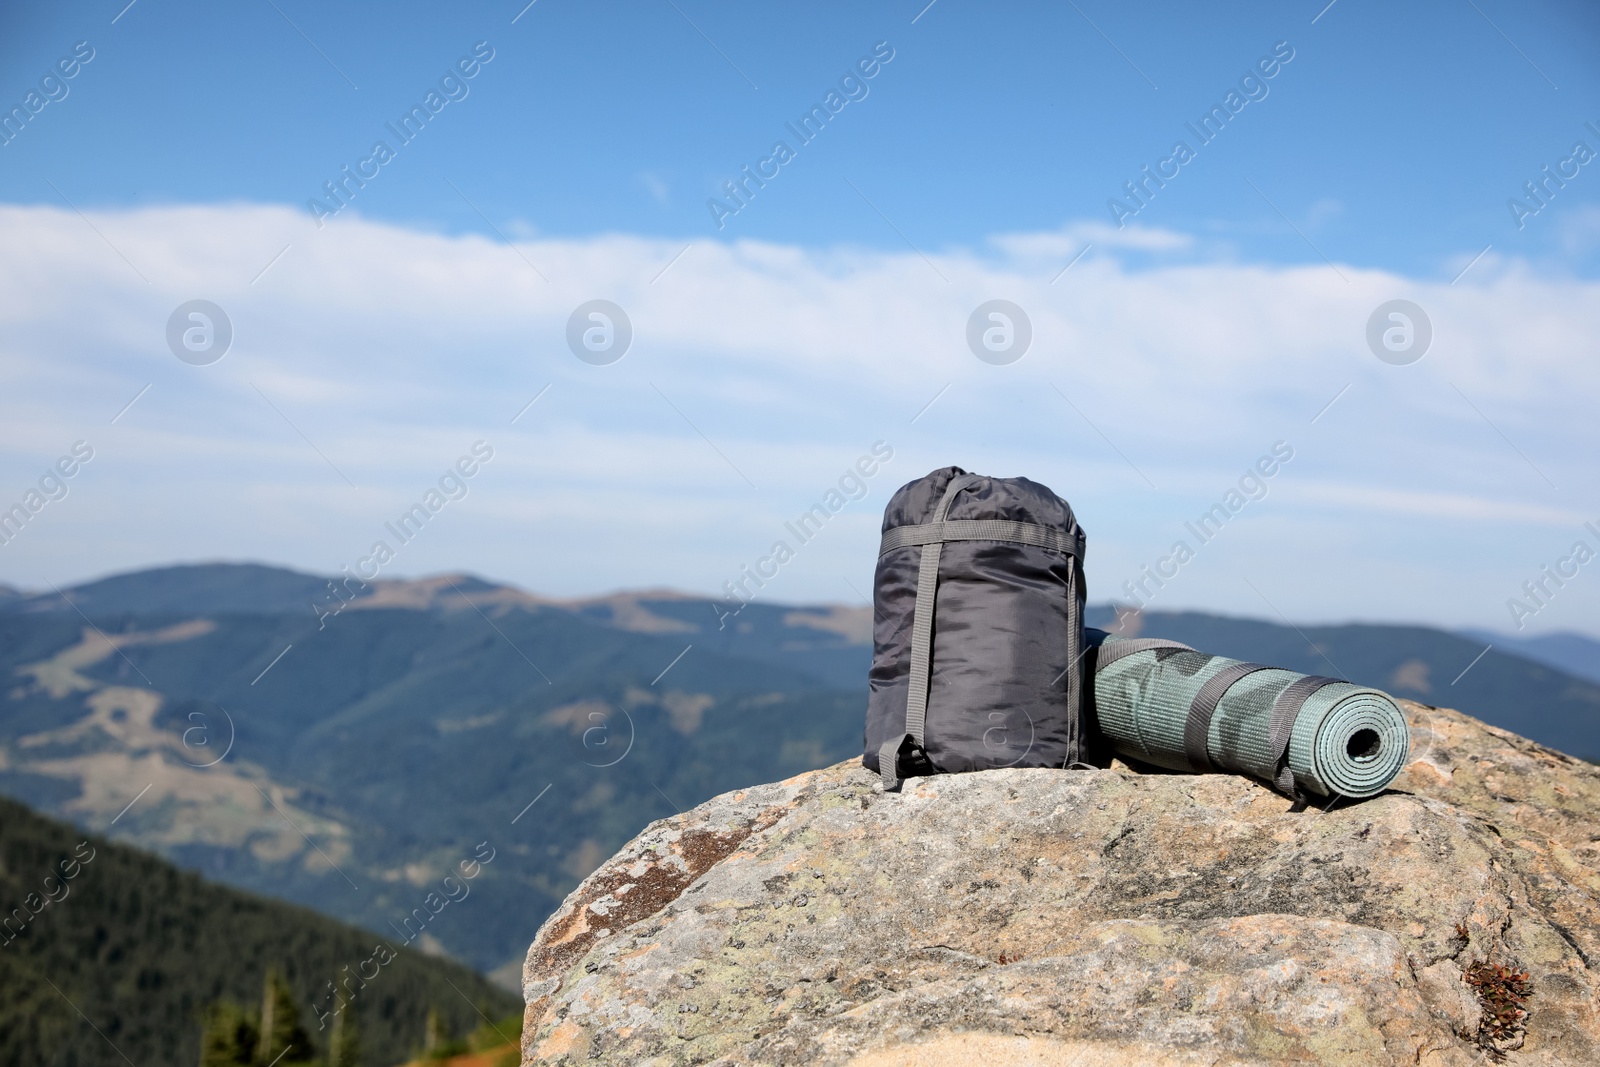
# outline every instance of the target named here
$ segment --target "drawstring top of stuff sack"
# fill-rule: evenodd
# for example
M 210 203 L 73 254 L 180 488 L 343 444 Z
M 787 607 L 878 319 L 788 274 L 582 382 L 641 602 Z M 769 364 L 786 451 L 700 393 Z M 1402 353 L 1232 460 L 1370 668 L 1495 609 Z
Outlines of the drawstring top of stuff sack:
M 1085 680 L 1083 671 L 1084 535 L 1069 504 L 1044 486 L 1024 478 L 989 478 L 948 466 L 900 488 L 887 504 L 874 588 L 874 646 L 863 760 L 893 790 L 904 777 L 1010 767 L 1066 767 L 1079 760 Z

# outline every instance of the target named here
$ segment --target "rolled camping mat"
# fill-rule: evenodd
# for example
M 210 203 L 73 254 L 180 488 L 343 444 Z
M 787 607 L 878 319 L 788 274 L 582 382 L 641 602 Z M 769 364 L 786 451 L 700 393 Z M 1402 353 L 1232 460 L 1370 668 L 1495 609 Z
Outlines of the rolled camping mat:
M 1097 649 L 1092 693 L 1098 729 L 1118 755 L 1182 772 L 1227 771 L 1261 777 L 1285 792 L 1363 798 L 1382 792 L 1402 770 L 1409 756 L 1409 727 L 1397 703 L 1385 693 L 1346 682 L 1212 656 L 1171 642 L 1123 639 L 1089 629 L 1085 643 Z M 1281 724 L 1275 734 L 1273 724 L 1275 707 Z

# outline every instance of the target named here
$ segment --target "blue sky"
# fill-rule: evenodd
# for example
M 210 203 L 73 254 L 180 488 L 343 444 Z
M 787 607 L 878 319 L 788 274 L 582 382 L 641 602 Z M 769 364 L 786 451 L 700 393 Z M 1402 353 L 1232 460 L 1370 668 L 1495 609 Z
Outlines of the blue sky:
M 471 93 L 359 198 L 365 216 L 449 232 L 490 230 L 447 181 L 507 232 L 571 235 L 611 232 L 904 248 L 901 235 L 927 250 L 977 242 L 990 233 L 1054 229 L 1066 220 L 1111 218 L 1105 203 L 1146 163 L 1154 163 L 1278 41 L 1288 41 L 1295 58 L 1140 218 L 1145 222 L 1207 237 L 1238 255 L 1277 262 L 1334 260 L 1419 273 L 1440 272 L 1487 245 L 1589 271 L 1595 260 L 1563 250 L 1558 221 L 1517 230 L 1504 202 L 1600 118 L 1600 12 L 1582 3 L 1510 4 L 1488 0 L 1383 5 L 1357 0 L 1217 5 L 1108 3 L 980 5 L 953 0 L 888 4 L 735 5 L 663 0 L 606 5 L 540 0 L 513 22 L 523 3 L 323 5 L 294 0 L 247 0 L 225 4 L 155 0 L 110 3 L 6 6 L 0 99 L 15 102 L 75 40 L 89 40 L 97 57 L 0 161 L 0 200 L 60 204 L 54 183 L 80 207 L 245 201 L 303 204 L 480 39 L 497 56 L 470 85 Z M 754 162 L 878 40 L 891 44 L 896 57 L 793 167 L 718 234 L 704 203 L 744 164 Z M 1598 202 L 1600 181 L 1589 179 L 1560 194 L 1564 212 Z
M 1286 441 L 1295 457 L 1150 603 L 1309 619 L 1381 618 L 1510 629 L 1509 602 L 1600 522 L 1594 335 L 1600 327 L 1600 163 L 1575 160 L 1574 143 L 1600 147 L 1600 18 L 1589 5 L 1499 3 L 1109 4 L 712 5 L 676 0 L 631 4 L 310 5 L 294 0 L 123 2 L 0 8 L 0 109 L 35 109 L 0 157 L 0 511 L 81 439 L 96 455 L 0 552 L 0 581 L 36 588 L 178 559 L 257 559 L 330 572 L 350 564 L 476 440 L 492 442 L 496 458 L 383 573 L 387 578 L 466 569 L 556 595 L 655 585 L 716 593 L 879 439 L 896 457 L 769 586 L 771 600 L 855 600 L 870 586 L 878 517 L 892 488 L 944 463 L 1043 480 L 1073 501 L 1090 533 L 1090 594 L 1118 597 L 1262 456 Z M 175 359 L 165 332 L 176 307 L 199 298 L 223 307 L 235 334 L 226 357 L 202 367 Z M 618 363 L 578 360 L 565 341 L 573 309 L 599 298 L 626 309 L 635 341 Z M 969 315 L 995 298 L 1023 307 L 1035 340 L 1016 363 L 982 363 L 965 342 Z M 1434 337 L 1421 360 L 1392 366 L 1368 349 L 1367 322 L 1392 299 L 1423 307 Z M 1528 628 L 1600 630 L 1600 561 L 1541 599 Z M 393 154 L 323 227 L 306 204 L 383 139 Z M 408 144 L 389 129 L 476 48 L 481 59 Z M 807 144 L 788 127 L 835 90 L 851 98 Z M 722 187 L 745 167 L 778 167 L 744 204 L 732 205 Z M 1143 203 L 1123 192 L 1144 168 L 1175 168 Z M 63 82 L 40 83 L 81 41 L 94 55 Z M 1545 167 L 1570 169 L 1539 204 L 1522 191 Z M 1189 129 L 1217 105 L 1229 118 L 1209 140 Z M 840 82 L 877 50 L 871 78 Z M 794 158 L 764 165 L 781 139 Z M 1521 228 L 1506 201 L 1524 196 Z

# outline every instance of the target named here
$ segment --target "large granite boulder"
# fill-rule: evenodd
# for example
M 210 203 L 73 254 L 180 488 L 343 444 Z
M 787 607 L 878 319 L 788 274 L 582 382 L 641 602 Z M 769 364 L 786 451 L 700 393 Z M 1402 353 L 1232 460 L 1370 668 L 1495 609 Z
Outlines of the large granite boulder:
M 902 795 L 881 794 L 874 778 L 852 762 L 725 795 L 650 827 L 586 879 L 539 932 L 526 961 L 524 1064 L 1044 1065 L 1411 1064 L 1462 1067 L 1491 1061 L 1575 1067 L 1600 1061 L 1600 770 L 1453 712 L 1412 705 L 1414 759 L 1390 793 L 1291 814 L 1286 799 L 1243 777 L 1140 773 L 1120 765 L 1097 771 L 1008 770 L 909 781 Z

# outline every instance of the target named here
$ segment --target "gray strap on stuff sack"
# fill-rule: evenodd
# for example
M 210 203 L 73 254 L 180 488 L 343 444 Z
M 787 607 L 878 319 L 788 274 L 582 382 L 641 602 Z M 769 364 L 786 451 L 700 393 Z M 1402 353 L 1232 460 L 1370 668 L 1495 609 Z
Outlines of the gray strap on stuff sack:
M 1217 707 L 1225 693 L 1235 684 L 1248 675 L 1273 668 L 1260 664 L 1242 662 L 1231 664 L 1219 671 L 1203 684 L 1191 703 L 1184 729 L 1184 745 L 1186 757 L 1197 774 L 1214 770 L 1208 751 L 1209 729 Z
M 1272 708 L 1269 739 L 1275 787 L 1295 800 L 1293 811 L 1303 810 L 1309 799 L 1300 789 L 1288 762 L 1288 748 L 1295 721 L 1308 698 L 1323 687 L 1339 683 L 1344 680 L 1321 676 L 1303 676 L 1281 691 Z
M 912 632 L 905 733 L 884 743 L 879 750 L 880 774 L 886 791 L 899 788 L 901 780 L 898 774 L 899 752 L 909 738 L 916 750 L 923 748 L 931 659 L 931 640 L 942 540 L 933 540 L 923 544 L 919 570 Z M 933 525 L 943 524 L 956 494 L 980 480 L 980 475 L 957 476 L 949 482 L 933 516 Z
M 1085 540 L 1080 530 L 1075 537 L 1062 530 L 1011 520 L 949 520 L 894 528 L 884 533 L 880 547 L 880 556 L 899 547 L 929 545 L 955 541 L 996 540 L 1023 543 L 1081 557 Z

